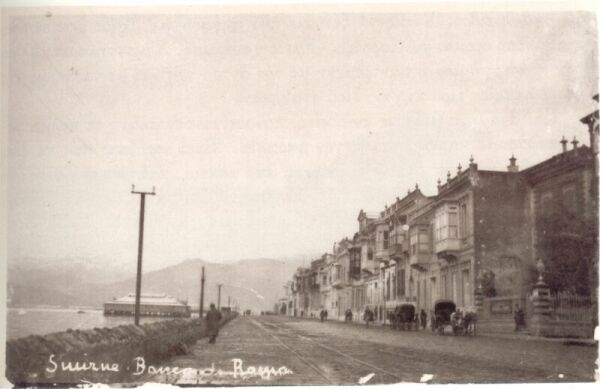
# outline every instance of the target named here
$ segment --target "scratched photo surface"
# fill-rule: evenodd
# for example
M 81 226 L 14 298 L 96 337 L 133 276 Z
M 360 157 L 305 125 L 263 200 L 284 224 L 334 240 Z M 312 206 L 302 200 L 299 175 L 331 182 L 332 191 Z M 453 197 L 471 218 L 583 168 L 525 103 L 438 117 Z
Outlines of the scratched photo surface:
M 296 6 L 157 8 L 6 8 L 2 10 L 3 164 L 7 187 L 6 379 L 16 386 L 166 383 L 180 385 L 368 385 L 404 382 L 471 383 L 593 382 L 598 377 L 595 363 L 599 349 L 592 336 L 598 321 L 598 63 L 596 14 L 588 10 L 512 10 L 439 8 L 429 7 Z

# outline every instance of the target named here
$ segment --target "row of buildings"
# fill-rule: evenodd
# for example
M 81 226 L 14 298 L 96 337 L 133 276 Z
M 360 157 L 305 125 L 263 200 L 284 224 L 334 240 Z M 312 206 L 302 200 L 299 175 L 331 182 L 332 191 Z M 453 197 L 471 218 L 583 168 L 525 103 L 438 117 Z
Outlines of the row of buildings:
M 505 171 L 482 170 L 472 157 L 467 167 L 458 166 L 455 174 L 448 173 L 444 182 L 438 180 L 437 195 L 425 195 L 417 186 L 376 213 L 358 212 L 358 229 L 354 235 L 334 242 L 333 250 L 312 261 L 310 267 L 298 268 L 277 308 L 280 314 L 309 317 L 318 315 L 322 309 L 327 310 L 329 318 L 342 319 L 347 308 L 361 317 L 367 305 L 372 309 L 378 322 L 385 323 L 388 312 L 403 303 L 411 303 L 431 314 L 436 300 L 447 299 L 466 309 L 476 306 L 476 299 L 485 300 L 485 309 L 479 308 L 483 320 L 504 322 L 510 326 L 517 305 L 529 311 L 528 297 L 532 285 L 539 275 L 539 262 L 550 280 L 551 274 L 572 271 L 551 256 L 557 244 L 561 255 L 573 257 L 579 270 L 574 270 L 571 292 L 592 295 L 597 288 L 598 167 L 597 162 L 598 110 L 580 120 L 588 126 L 589 145 L 580 145 L 577 140 L 560 139 L 560 153 L 527 169 L 520 170 L 516 158 L 512 156 Z M 559 281 L 557 288 L 565 288 Z

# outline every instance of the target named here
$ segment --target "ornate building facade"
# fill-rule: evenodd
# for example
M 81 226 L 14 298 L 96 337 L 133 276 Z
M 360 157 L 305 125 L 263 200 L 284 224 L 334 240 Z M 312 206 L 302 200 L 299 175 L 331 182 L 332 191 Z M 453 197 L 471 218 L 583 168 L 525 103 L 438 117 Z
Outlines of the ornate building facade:
M 513 313 L 518 306 L 530 312 L 529 293 L 538 276 L 539 261 L 546 265 L 546 276 L 551 288 L 591 296 L 596 303 L 598 259 L 598 110 L 580 120 L 588 126 L 590 146 L 580 145 L 576 138 L 569 142 L 563 137 L 559 154 L 523 170 L 519 169 L 516 158 L 512 155 L 505 171 L 481 170 L 472 156 L 467 167 L 458 166 L 454 174 L 448 171 L 445 182 L 438 180 L 437 195 L 424 195 L 417 186 L 378 213 L 358 212 L 358 230 L 351 239 L 344 238 L 334 245 L 333 252 L 315 260 L 312 270 L 316 277 L 321 299 L 311 308 L 326 309 L 330 317 L 343 320 L 345 310 L 351 309 L 355 317 L 361 317 L 367 306 L 372 309 L 378 322 L 385 323 L 389 312 L 401 303 L 411 303 L 431 316 L 435 301 L 442 299 L 453 300 L 459 308 L 480 311 L 482 324 L 512 326 Z M 299 285 L 305 270 L 300 269 L 294 278 Z M 298 288 L 297 299 L 303 302 L 302 291 Z

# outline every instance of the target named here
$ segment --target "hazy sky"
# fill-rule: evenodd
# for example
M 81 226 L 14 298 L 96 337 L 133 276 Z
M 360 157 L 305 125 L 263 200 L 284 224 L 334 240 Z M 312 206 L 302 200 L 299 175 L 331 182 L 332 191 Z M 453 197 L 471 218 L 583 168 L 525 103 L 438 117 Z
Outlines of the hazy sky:
M 8 36 L 8 127 L 9 131 L 8 244 L 9 256 L 92 257 L 118 261 L 136 261 L 139 197 L 129 193 L 132 184 L 147 188 L 156 186 L 157 195 L 146 200 L 145 268 L 153 268 L 198 256 L 212 261 L 330 251 L 333 242 L 356 231 L 358 210 L 377 212 L 417 183 L 426 194 L 436 194 L 436 180 L 474 156 L 481 169 L 505 169 L 512 152 L 523 169 L 559 152 L 561 135 L 588 143 L 587 130 L 578 120 L 592 111 L 598 80 L 595 16 L 584 13 L 449 13 L 160 14 L 128 15 L 83 13 L 75 16 L 41 10 L 35 15 L 12 15 L 3 23 Z

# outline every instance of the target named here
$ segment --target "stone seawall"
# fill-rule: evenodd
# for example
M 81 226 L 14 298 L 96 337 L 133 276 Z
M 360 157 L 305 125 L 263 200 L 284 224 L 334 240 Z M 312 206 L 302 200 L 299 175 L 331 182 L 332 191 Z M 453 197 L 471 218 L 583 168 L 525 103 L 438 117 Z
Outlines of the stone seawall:
M 133 382 L 139 377 L 135 374 L 139 358 L 143 358 L 145 364 L 157 364 L 173 356 L 187 353 L 188 346 L 205 336 L 205 323 L 197 319 L 175 319 L 138 326 L 128 325 L 111 328 L 96 328 L 89 330 L 72 330 L 40 336 L 34 335 L 10 341 L 6 343 L 6 377 L 12 383 L 18 386 L 31 386 L 35 384 L 66 384 L 70 386 L 87 382 L 102 383 Z M 223 318 L 221 326 L 233 319 L 237 315 L 228 315 Z

